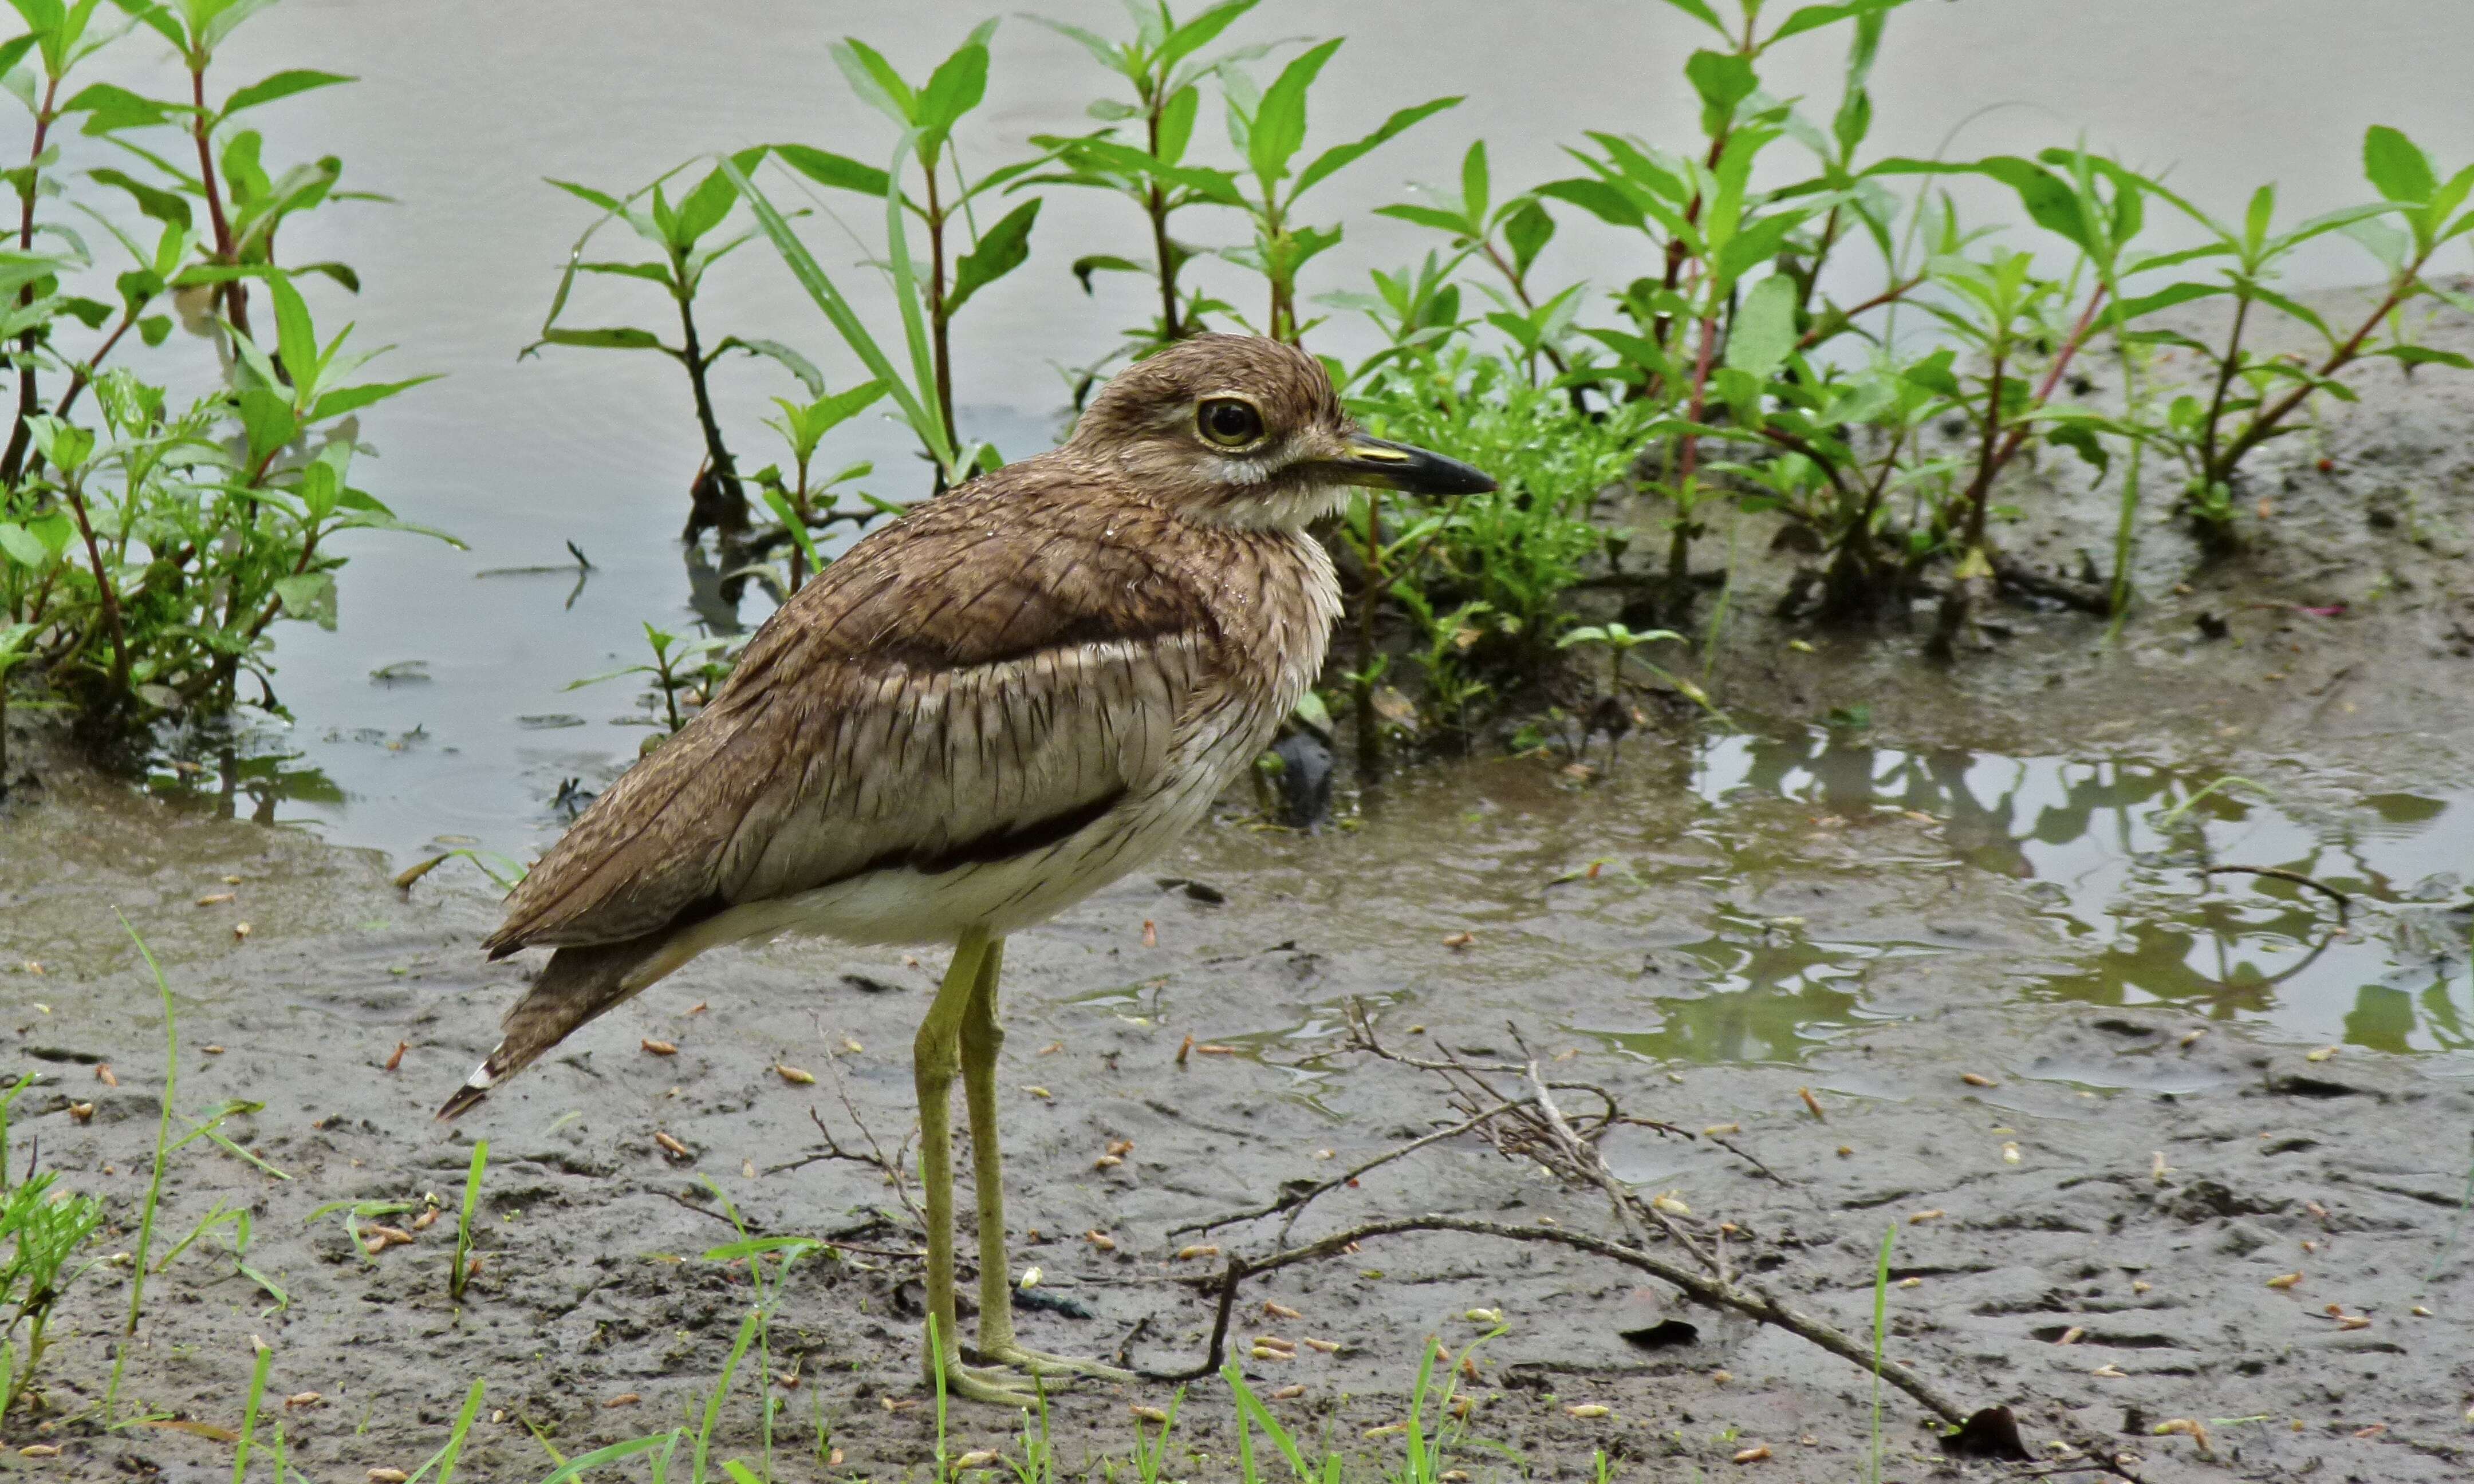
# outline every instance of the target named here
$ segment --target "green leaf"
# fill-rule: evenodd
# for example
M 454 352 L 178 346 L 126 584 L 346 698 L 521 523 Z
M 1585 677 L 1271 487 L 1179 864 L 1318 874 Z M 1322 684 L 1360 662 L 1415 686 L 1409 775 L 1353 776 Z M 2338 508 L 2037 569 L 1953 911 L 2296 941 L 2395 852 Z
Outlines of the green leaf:
M 632 276 L 670 288 L 675 285 L 668 264 L 656 262 L 627 263 L 609 261 L 582 261 L 574 264 L 576 272 L 599 275 Z
M 2387 126 L 2373 126 L 2366 131 L 2363 147 L 2364 174 L 2376 190 L 2391 202 L 2416 204 L 2429 201 L 2438 189 L 2438 177 L 2427 156 L 2402 132 Z
M 825 392 L 824 378 L 815 366 L 797 350 L 777 341 L 761 338 L 730 336 L 716 346 L 712 353 L 713 358 L 734 348 L 773 359 L 787 369 L 803 383 L 812 397 L 821 397 Z
M 1024 202 L 983 232 L 974 250 L 962 255 L 956 264 L 954 283 L 944 305 L 949 319 L 977 290 L 1007 275 L 1028 258 L 1030 235 L 1042 202 L 1035 198 Z
M 1556 231 L 1555 220 L 1534 199 L 1524 203 L 1505 223 L 1503 228 L 1506 241 L 1513 251 L 1516 268 L 1524 275 Z
M 1427 117 L 1458 105 L 1460 96 L 1433 99 L 1424 103 L 1396 110 L 1377 129 L 1361 139 L 1326 150 L 1306 167 L 1288 195 L 1292 202 L 1316 184 Z
M 1485 143 L 1481 139 L 1472 142 L 1465 155 L 1462 167 L 1462 203 L 1464 211 L 1472 222 L 1482 222 L 1488 215 L 1491 193 L 1491 176 Z
M 294 618 L 315 622 L 320 628 L 331 631 L 337 626 L 337 592 L 333 574 L 328 571 L 292 575 L 277 580 L 273 586 L 284 612 Z
M 772 153 L 790 168 L 819 184 L 861 193 L 882 201 L 888 187 L 887 172 L 843 156 L 801 144 L 778 144 L 771 147 Z
M 353 77 L 308 69 L 292 69 L 279 72 L 236 91 L 226 102 L 219 117 L 227 119 L 241 110 L 325 86 L 358 81 Z
M 1724 365 L 1765 379 L 1782 367 L 1797 343 L 1795 317 L 1798 295 L 1794 281 L 1782 273 L 1760 280 L 1745 297 L 1735 314 L 1724 347 Z
M 632 327 L 608 327 L 586 329 L 551 329 L 545 332 L 538 344 L 543 343 L 584 347 L 668 350 L 667 347 L 651 332 Z
M 1537 188 L 1537 194 L 1579 206 L 1612 225 L 1641 229 L 1645 225 L 1645 213 L 1631 198 L 1603 180 L 1576 178 L 1547 183 Z
M 278 349 L 283 372 L 303 395 L 313 387 L 319 368 L 318 347 L 309 310 L 286 275 L 271 274 L 267 284 L 274 302 L 278 331 Z
M 546 177 L 546 182 L 614 215 L 621 213 L 624 208 L 620 201 L 607 194 L 575 182 Z
M 89 171 L 90 177 L 98 182 L 128 192 L 145 216 L 181 229 L 188 229 L 192 221 L 188 201 L 180 195 L 138 180 L 116 169 L 108 167 Z
M 1854 3 L 1811 5 L 1798 10 L 1763 43 L 1764 47 L 1806 32 L 1828 26 L 1849 18 L 1873 15 L 1903 4 L 1905 0 L 1854 0 Z
M 40 540 L 22 525 L 0 521 L 0 552 L 20 565 L 38 570 L 48 565 L 52 555 Z
M 1694 52 L 1686 63 L 1685 74 L 1704 103 L 1704 132 L 1714 138 L 1732 123 L 1737 106 L 1758 86 L 1752 61 L 1736 54 L 1704 50 Z
M 1081 284 L 1086 294 L 1093 293 L 1093 275 L 1100 272 L 1123 272 L 1148 275 L 1152 270 L 1147 266 L 1123 257 L 1109 254 L 1092 254 L 1074 260 L 1070 270 Z
M 1730 36 L 1728 29 L 1706 0 L 1664 0 L 1669 6 L 1699 20 L 1722 36 Z
M 148 127 L 167 122 L 174 111 L 188 111 L 179 106 L 149 99 L 115 84 L 99 83 L 87 85 L 60 107 L 61 114 L 85 113 L 90 115 L 82 132 L 88 134 L 100 134 L 129 128 Z
M 1164 72 L 1213 40 L 1230 24 L 1253 7 L 1257 0 L 1225 0 L 1179 25 L 1162 43 L 1154 64 Z
M 812 534 L 798 516 L 787 496 L 780 490 L 767 486 L 761 491 L 763 500 L 805 556 L 811 571 L 821 571 L 826 563 L 815 547 Z
M 934 70 L 919 96 L 917 123 L 923 133 L 923 153 L 934 154 L 956 123 L 984 99 L 989 58 L 985 45 L 973 41 L 960 46 Z
M 1200 105 L 1200 90 L 1190 84 L 1172 95 L 1162 107 L 1159 123 L 1156 157 L 1164 163 L 1173 165 L 1181 160 L 1190 142 Z M 1246 4 L 1251 4 L 1253 0 L 1242 0 Z
M 1266 189 L 1287 176 L 1290 162 L 1305 141 L 1307 127 L 1306 93 L 1320 71 L 1343 42 L 1334 37 L 1293 60 L 1265 92 L 1254 112 L 1247 146 L 1248 161 Z
M 394 382 L 366 384 L 337 390 L 321 395 L 309 415 L 310 421 L 321 420 L 352 412 L 397 395 L 411 388 L 439 378 L 438 374 L 426 374 Z
M 251 387 L 237 394 L 234 399 L 248 439 L 249 456 L 254 467 L 291 442 L 300 426 L 291 398 L 280 391 L 265 387 Z
M 671 222 L 671 241 L 674 248 L 684 252 L 725 219 L 737 199 L 737 188 L 716 169 L 710 174 L 681 201 Z
M 2427 364 L 2439 364 L 2462 370 L 2474 370 L 2474 360 L 2462 353 L 2426 347 L 2410 345 L 2384 347 L 2369 354 L 2389 357 L 2409 366 Z
M 852 36 L 832 45 L 830 51 L 857 97 L 907 129 L 920 122 L 917 97 L 881 54 Z
M 1399 220 L 1447 233 L 1459 238 L 1467 238 L 1467 225 L 1464 219 L 1450 212 L 1432 207 L 1405 203 L 1375 208 L 1374 214 Z

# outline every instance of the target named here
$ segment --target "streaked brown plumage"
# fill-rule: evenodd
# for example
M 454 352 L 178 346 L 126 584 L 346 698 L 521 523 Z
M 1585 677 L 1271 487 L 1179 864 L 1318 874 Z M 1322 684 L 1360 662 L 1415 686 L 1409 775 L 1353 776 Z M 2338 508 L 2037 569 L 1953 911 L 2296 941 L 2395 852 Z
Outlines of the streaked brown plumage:
M 1356 482 L 1444 491 L 1488 488 L 1476 470 L 1357 433 L 1317 361 L 1293 348 L 1250 337 L 1206 336 L 1169 348 L 1112 380 L 1063 446 L 970 482 L 871 533 L 806 586 L 763 627 L 710 706 L 600 797 L 516 890 L 487 948 L 494 958 L 540 945 L 557 951 L 506 1019 L 502 1041 L 441 1113 L 451 1117 L 581 1025 L 712 946 L 809 930 L 857 942 L 954 942 L 957 963 L 920 1038 L 923 1122 L 937 1135 L 957 1035 L 966 1075 L 993 1063 L 995 966 L 1003 935 L 1049 917 L 1163 850 L 1264 746 L 1319 670 L 1339 597 L 1329 559 L 1304 529 Z M 991 1127 L 979 1153 L 983 1280 L 994 1234 L 996 1314 L 982 1319 L 982 1351 L 1036 1368 L 1053 1361 L 1010 1344 Z M 965 1394 L 1018 1400 L 1003 1382 L 932 1353 Z M 952 1350 L 951 1253 L 945 1249 L 941 1346 Z M 950 1233 L 931 1230 L 933 1290 L 940 1247 Z

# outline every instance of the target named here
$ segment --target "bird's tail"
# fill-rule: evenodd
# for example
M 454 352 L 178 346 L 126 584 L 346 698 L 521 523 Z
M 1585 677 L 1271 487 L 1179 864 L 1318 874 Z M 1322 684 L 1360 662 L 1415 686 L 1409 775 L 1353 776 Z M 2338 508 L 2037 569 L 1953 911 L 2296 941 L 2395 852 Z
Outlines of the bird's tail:
M 525 994 L 502 1019 L 502 1039 L 463 1086 L 446 1101 L 436 1117 L 449 1120 L 483 1099 L 491 1089 L 537 1059 L 586 1022 L 636 994 L 685 960 L 664 955 L 675 933 L 667 928 L 613 944 L 559 947 Z

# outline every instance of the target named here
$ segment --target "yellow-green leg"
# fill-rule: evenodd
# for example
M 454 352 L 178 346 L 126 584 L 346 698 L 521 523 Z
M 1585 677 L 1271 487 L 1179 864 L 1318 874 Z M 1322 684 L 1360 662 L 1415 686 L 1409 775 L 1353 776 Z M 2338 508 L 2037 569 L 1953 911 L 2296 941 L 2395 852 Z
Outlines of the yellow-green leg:
M 958 1048 L 972 1137 L 980 1261 L 981 1303 L 979 1353 L 986 1360 L 1018 1367 L 1039 1376 L 1085 1375 L 1111 1380 L 1133 1380 L 1131 1374 L 1104 1364 L 1028 1350 L 1016 1343 L 1010 1315 L 1011 1286 L 1007 1244 L 996 1078 L 997 1058 L 1005 1037 L 999 1018 L 998 989 L 1003 954 L 1003 939 L 989 940 L 979 962 L 974 988 L 958 1028 Z
M 955 1275 L 951 1088 L 961 1060 L 958 1036 L 991 947 L 985 934 L 975 929 L 962 935 L 943 982 L 919 1029 L 914 1043 L 914 1079 L 922 1129 L 921 1178 L 925 1190 L 928 1230 L 928 1287 L 931 1327 L 923 1372 L 932 1386 L 941 1371 L 946 1393 L 967 1400 L 1014 1406 L 1032 1406 L 1036 1398 L 1013 1385 L 1022 1378 L 1009 1371 L 977 1371 L 960 1364 L 955 1300 Z

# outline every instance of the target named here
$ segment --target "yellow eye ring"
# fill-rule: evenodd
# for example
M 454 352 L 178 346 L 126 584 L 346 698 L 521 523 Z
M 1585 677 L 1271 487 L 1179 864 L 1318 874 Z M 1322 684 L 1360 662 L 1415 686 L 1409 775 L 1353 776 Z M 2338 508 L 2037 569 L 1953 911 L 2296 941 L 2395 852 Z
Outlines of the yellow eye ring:
M 1197 416 L 1198 432 L 1206 443 L 1223 449 L 1241 449 L 1263 439 L 1265 429 L 1261 412 L 1250 402 L 1239 397 L 1210 397 L 1199 402 Z

